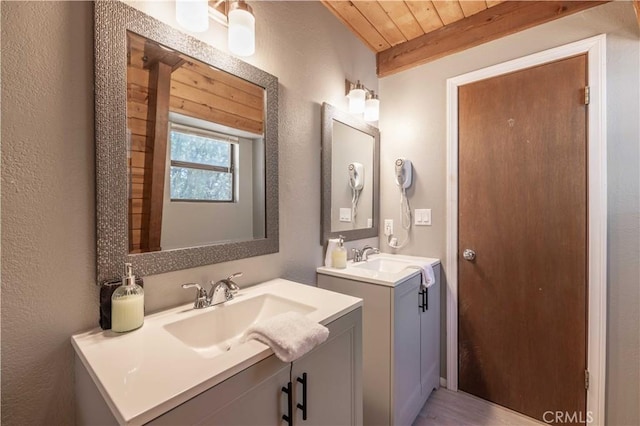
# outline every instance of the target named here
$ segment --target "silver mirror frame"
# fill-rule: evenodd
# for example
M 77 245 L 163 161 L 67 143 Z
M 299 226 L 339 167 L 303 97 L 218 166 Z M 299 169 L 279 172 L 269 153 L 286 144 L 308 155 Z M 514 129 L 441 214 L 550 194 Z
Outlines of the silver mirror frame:
M 98 1 L 94 3 L 95 107 L 96 179 L 97 284 L 121 276 L 124 262 L 132 263 L 136 275 L 145 276 L 278 252 L 279 246 L 278 175 L 278 81 L 276 77 L 213 47 L 118 1 Z M 262 239 L 138 254 L 128 254 L 128 209 L 126 119 L 127 85 L 127 38 L 125 33 L 129 30 L 264 88 L 266 92 L 265 119 L 265 166 L 266 238 Z
M 368 124 L 364 121 L 338 109 L 327 103 L 323 103 L 321 111 L 321 119 L 322 123 L 321 132 L 322 153 L 321 164 L 321 209 L 322 213 L 320 242 L 323 246 L 329 238 L 336 238 L 340 235 L 345 236 L 345 240 L 349 241 L 379 236 L 379 212 L 380 136 L 378 128 Z M 332 144 L 333 126 L 334 120 L 374 137 L 374 156 L 373 161 L 374 167 L 373 190 L 373 227 L 351 230 L 331 232 L 331 205 L 332 191 L 331 187 L 332 177 Z

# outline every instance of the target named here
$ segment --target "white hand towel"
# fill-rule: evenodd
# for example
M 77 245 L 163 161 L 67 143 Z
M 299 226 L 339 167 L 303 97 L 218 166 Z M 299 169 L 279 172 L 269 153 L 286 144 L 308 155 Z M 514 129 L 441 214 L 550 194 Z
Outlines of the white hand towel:
M 435 277 L 432 265 L 427 262 L 416 262 L 413 264 L 406 267 L 408 268 L 421 269 L 422 281 L 421 285 L 422 289 L 428 288 L 435 284 Z
M 278 358 L 285 362 L 290 362 L 299 358 L 326 340 L 329 334 L 329 330 L 325 327 L 311 320 L 299 313 L 291 312 L 287 312 L 259 322 L 249 327 L 242 338 L 242 342 L 252 339 L 257 340 L 269 346 L 274 352 Z
M 332 267 L 332 253 L 334 249 L 338 246 L 339 240 L 340 239 L 328 239 L 327 248 L 325 256 L 325 266 L 328 267 Z

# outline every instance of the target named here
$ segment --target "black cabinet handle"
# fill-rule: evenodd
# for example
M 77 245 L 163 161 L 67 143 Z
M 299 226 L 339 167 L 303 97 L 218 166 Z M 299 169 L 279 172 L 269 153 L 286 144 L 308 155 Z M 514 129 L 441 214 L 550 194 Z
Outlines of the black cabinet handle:
M 298 377 L 297 378 L 297 382 L 301 383 L 303 387 L 302 392 L 302 404 L 298 403 L 297 408 L 302 410 L 303 420 L 306 421 L 307 419 L 307 410 L 308 406 L 307 401 L 307 373 L 303 373 L 302 378 Z
M 423 299 L 424 307 L 424 311 L 427 311 L 428 309 L 428 288 L 425 288 L 424 290 Z
M 289 381 L 286 387 L 282 387 L 281 391 L 287 394 L 287 410 L 288 410 L 286 415 L 282 415 L 282 419 L 290 426 L 293 424 L 292 413 L 293 394 L 292 389 L 292 383 Z
M 421 301 L 419 307 L 420 308 L 422 312 L 424 312 L 429 309 L 428 308 L 428 289 L 426 288 L 418 292 L 421 297 Z

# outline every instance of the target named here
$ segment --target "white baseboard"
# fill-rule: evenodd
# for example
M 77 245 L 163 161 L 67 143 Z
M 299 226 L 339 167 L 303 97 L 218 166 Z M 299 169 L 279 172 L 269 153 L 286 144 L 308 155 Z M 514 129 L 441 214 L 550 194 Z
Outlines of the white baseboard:
M 447 379 L 446 379 L 442 377 L 440 377 L 440 387 L 446 388 L 447 386 Z

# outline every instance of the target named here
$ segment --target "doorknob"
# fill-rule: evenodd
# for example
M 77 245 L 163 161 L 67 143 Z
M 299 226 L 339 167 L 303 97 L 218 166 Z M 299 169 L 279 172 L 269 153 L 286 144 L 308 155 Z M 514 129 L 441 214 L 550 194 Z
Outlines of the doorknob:
M 468 261 L 472 261 L 475 259 L 476 255 L 475 251 L 471 249 L 465 249 L 463 252 L 463 258 Z

